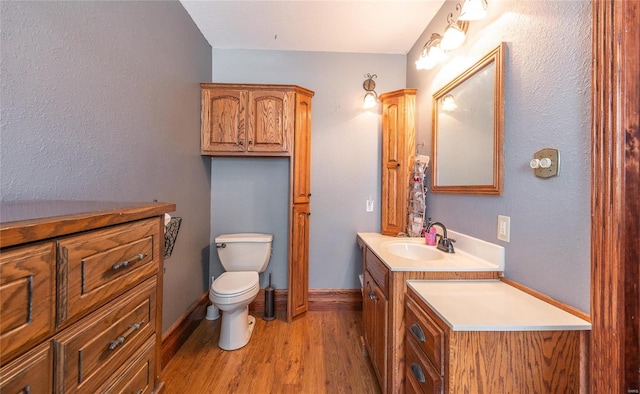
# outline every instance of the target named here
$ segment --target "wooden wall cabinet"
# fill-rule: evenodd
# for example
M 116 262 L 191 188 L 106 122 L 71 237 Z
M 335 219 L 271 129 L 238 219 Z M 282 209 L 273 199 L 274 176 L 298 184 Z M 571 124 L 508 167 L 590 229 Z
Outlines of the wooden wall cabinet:
M 410 183 L 410 176 L 414 162 L 415 150 L 415 103 L 416 89 L 404 89 L 379 95 L 382 106 L 382 185 L 381 208 L 381 234 L 395 236 L 399 233 L 407 233 L 408 201 L 408 194 Z
M 0 314 L 0 343 L 2 347 L 0 373 L 0 392 L 62 393 L 126 391 L 140 393 L 152 393 L 162 390 L 160 358 L 161 340 L 163 254 L 164 250 L 163 214 L 175 210 L 175 204 L 125 204 L 72 201 L 38 201 L 30 202 L 2 203 L 2 222 L 0 226 L 0 292 L 2 303 Z
M 202 83 L 202 107 L 201 154 L 211 156 L 279 156 L 290 157 L 290 177 L 289 266 L 287 316 L 289 321 L 308 310 L 308 258 L 310 207 L 311 107 L 312 91 L 294 85 L 269 85 Z
M 405 313 L 406 340 L 405 373 L 404 393 L 456 394 L 461 393 L 581 393 L 581 343 L 586 342 L 585 331 L 454 331 L 412 289 L 408 288 Z
M 363 249 L 363 319 L 365 345 L 377 375 L 382 393 L 397 393 L 402 391 L 405 372 L 405 325 L 404 316 L 405 294 L 407 290 L 407 280 L 416 279 L 498 279 L 499 271 L 473 272 L 416 271 L 404 270 L 392 270 L 359 238 L 358 243 Z

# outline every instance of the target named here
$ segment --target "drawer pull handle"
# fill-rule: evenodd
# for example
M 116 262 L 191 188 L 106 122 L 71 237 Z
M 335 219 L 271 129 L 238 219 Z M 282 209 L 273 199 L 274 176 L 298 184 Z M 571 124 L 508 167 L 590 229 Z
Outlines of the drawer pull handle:
M 422 342 L 425 342 L 425 335 L 418 323 L 413 323 L 411 327 L 410 326 L 410 330 L 413 336 L 418 340 Z
M 420 383 L 424 383 L 426 381 L 424 373 L 423 373 L 421 368 L 417 363 L 413 362 L 410 367 L 412 372 L 414 376 Z
M 31 393 L 30 386 L 31 385 L 26 385 L 28 386 L 25 386 L 23 390 L 21 391 L 25 394 L 29 394 Z
M 109 343 L 109 350 L 113 350 L 124 343 L 128 336 L 132 334 L 134 332 L 140 329 L 144 323 L 145 322 L 138 322 L 140 323 L 136 323 L 129 326 L 129 329 L 116 339 L 114 340 L 110 340 Z
M 126 268 L 129 264 L 139 261 L 143 260 L 148 255 L 145 253 L 140 253 L 128 260 L 123 260 L 116 263 L 112 265 L 112 270 L 117 270 L 122 268 Z

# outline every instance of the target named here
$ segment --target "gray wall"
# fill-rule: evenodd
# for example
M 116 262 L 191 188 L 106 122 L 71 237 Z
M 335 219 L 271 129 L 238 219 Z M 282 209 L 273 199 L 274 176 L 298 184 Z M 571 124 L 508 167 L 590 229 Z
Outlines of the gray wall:
M 200 105 L 199 82 L 211 80 L 211 49 L 179 2 L 14 2 L 1 1 L 1 86 L 0 187 L 2 200 L 45 199 L 148 201 L 154 200 L 176 202 L 178 210 L 172 214 L 184 219 L 172 257 L 166 261 L 163 331 L 170 327 L 204 291 L 207 283 L 210 191 L 210 165 L 199 153 Z
M 405 84 L 405 55 L 390 55 L 213 49 L 213 82 L 275 83 L 300 85 L 315 92 L 312 105 L 311 182 L 312 191 L 310 237 L 310 288 L 359 288 L 358 275 L 361 271 L 361 256 L 355 244 L 355 233 L 361 231 L 379 232 L 380 220 L 380 107 L 367 111 L 361 108 L 364 91 L 362 86 L 366 73 L 377 74 L 377 92 L 381 93 L 403 88 Z M 264 231 L 275 233 L 274 255 L 266 272 L 273 271 L 274 285 L 278 288 L 287 288 L 287 246 L 288 159 L 212 159 L 212 182 L 211 237 L 229 231 Z M 214 249 L 211 256 L 211 274 L 216 275 L 223 271 Z M 375 200 L 373 213 L 365 213 L 365 202 L 371 195 Z M 263 273 L 260 285 L 265 286 L 266 277 Z
M 407 61 L 407 86 L 418 88 L 417 139 L 425 142 L 431 151 L 431 118 L 432 94 L 502 41 L 507 43 L 505 78 L 505 138 L 504 193 L 501 197 L 430 194 L 428 198 L 428 214 L 454 230 L 503 245 L 506 251 L 506 271 L 505 276 L 584 311 L 589 311 L 590 255 L 590 141 L 591 1 L 501 1 L 491 0 L 487 19 L 470 23 L 467 42 L 461 48 L 451 52 L 448 62 L 429 71 L 418 71 L 413 64 L 432 32 L 443 33 L 447 13 L 454 12 L 456 1 L 447 1 L 409 53 Z M 543 180 L 535 177 L 528 165 L 535 152 L 546 147 L 558 148 L 561 156 L 560 176 Z M 497 214 L 511 216 L 511 243 L 496 240 Z M 567 15 L 571 15 L 571 22 L 567 23 Z

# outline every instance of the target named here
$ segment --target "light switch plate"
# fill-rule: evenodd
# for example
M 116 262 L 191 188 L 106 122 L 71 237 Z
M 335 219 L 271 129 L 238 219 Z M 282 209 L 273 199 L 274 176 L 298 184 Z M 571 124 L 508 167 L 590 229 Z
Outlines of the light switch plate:
M 549 148 L 545 148 L 535 153 L 534 158 L 540 160 L 547 158 L 551 160 L 551 164 L 548 168 L 544 168 L 540 167 L 534 169 L 534 173 L 536 177 L 543 178 L 547 178 L 559 175 L 559 165 L 560 155 L 558 149 Z
M 510 242 L 510 217 L 508 216 L 498 215 L 497 234 L 497 239 L 507 242 Z

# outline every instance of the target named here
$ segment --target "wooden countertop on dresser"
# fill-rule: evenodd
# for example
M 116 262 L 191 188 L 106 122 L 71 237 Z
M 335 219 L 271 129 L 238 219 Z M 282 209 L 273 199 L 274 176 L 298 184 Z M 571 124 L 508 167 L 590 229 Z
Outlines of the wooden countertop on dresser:
M 122 223 L 175 211 L 176 205 L 172 203 L 154 202 L 111 202 L 89 201 L 49 200 L 31 200 L 23 201 L 0 202 L 0 248 L 17 245 L 22 243 L 62 236 L 80 231 L 84 231 Z

